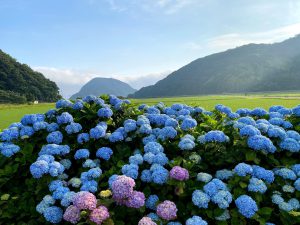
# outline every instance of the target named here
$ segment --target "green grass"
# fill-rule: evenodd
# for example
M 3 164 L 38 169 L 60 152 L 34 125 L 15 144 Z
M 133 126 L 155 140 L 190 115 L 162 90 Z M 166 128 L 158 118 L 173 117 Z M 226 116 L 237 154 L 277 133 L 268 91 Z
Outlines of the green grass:
M 25 114 L 40 113 L 44 113 L 48 110 L 54 107 L 54 104 L 50 103 L 41 103 L 43 104 L 33 105 L 0 105 L 0 129 L 3 129 L 8 127 L 11 123 L 19 121 Z
M 140 104 L 144 103 L 150 105 L 155 104 L 159 102 L 163 102 L 167 105 L 170 105 L 174 103 L 181 103 L 188 104 L 194 106 L 200 106 L 208 110 L 212 110 L 216 104 L 223 104 L 230 107 L 234 110 L 236 110 L 239 108 L 249 108 L 262 107 L 266 109 L 273 105 L 282 105 L 290 108 L 300 104 L 300 93 L 260 93 L 258 94 L 252 94 L 247 96 L 243 95 L 239 95 L 197 96 L 167 98 L 134 99 L 130 100 L 135 104 Z M 54 104 L 44 103 L 45 104 L 31 105 L 0 105 L 0 129 L 3 129 L 7 127 L 12 123 L 20 120 L 23 115 L 33 113 L 43 113 L 50 109 L 54 107 Z

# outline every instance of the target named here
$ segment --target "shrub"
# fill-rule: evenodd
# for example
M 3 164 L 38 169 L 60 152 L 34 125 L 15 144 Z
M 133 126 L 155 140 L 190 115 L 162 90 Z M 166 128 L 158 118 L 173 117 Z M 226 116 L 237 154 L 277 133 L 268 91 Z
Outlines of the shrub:
M 23 117 L 20 123 L 14 123 L 0 134 L 0 197 L 0 224 L 45 224 L 49 223 L 70 224 L 172 224 L 299 224 L 300 170 L 299 152 L 300 148 L 300 106 L 290 109 L 278 106 L 272 106 L 268 112 L 259 108 L 252 110 L 240 109 L 236 112 L 220 104 L 211 113 L 201 108 L 178 104 L 168 107 L 161 103 L 154 106 L 142 105 L 136 108 L 127 100 L 120 99 L 114 96 L 88 96 L 75 102 L 59 99 L 54 110 L 50 110 L 45 114 L 27 115 Z

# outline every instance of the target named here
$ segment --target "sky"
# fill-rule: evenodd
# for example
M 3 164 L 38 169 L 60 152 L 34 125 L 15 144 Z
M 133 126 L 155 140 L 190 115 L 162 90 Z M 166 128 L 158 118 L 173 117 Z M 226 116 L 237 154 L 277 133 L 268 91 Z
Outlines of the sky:
M 68 97 L 78 91 L 82 85 L 94 77 L 113 77 L 126 82 L 138 89 L 144 86 L 151 85 L 174 71 L 196 59 L 207 55 L 250 43 L 269 43 L 278 42 L 294 36 L 300 33 L 300 0 L 173 0 L 26 0 L 0 0 L 0 48 L 20 62 L 27 64 L 35 70 L 41 72 L 48 78 L 57 83 L 63 96 Z

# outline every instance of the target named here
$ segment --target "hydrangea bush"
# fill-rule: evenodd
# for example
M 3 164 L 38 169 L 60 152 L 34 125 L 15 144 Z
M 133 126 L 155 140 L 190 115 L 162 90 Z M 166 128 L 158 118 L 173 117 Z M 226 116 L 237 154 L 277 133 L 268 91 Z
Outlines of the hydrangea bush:
M 56 104 L 56 108 L 44 114 L 25 115 L 19 123 L 15 123 L 0 133 L 0 224 L 114 224 L 163 225 L 252 224 L 270 225 L 275 224 L 300 224 L 300 133 L 300 106 L 290 109 L 279 106 L 272 106 L 268 111 L 258 108 L 252 110 L 243 108 L 234 112 L 224 105 L 217 105 L 213 111 L 181 104 L 166 106 L 162 103 L 153 106 L 143 105 L 136 107 L 127 100 L 120 99 L 114 96 L 88 96 L 73 102 L 66 100 L 59 100 Z

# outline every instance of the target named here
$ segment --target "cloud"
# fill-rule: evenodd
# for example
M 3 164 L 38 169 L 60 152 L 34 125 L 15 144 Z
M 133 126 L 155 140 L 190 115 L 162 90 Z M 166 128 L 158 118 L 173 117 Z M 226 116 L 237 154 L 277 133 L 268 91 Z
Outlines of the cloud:
M 110 9 L 114 11 L 121 12 L 131 10 L 136 10 L 136 9 L 145 11 L 150 12 L 158 12 L 156 11 L 162 12 L 165 14 L 173 14 L 190 5 L 197 3 L 199 4 L 199 1 L 195 0 L 106 0 L 106 1 L 110 7 Z
M 270 30 L 261 32 L 247 33 L 230 33 L 213 37 L 205 40 L 201 42 L 187 42 L 183 44 L 183 48 L 192 51 L 196 51 L 203 50 L 206 54 L 210 54 L 226 50 L 232 48 L 251 43 L 259 44 L 262 43 L 270 43 L 279 42 L 294 36 L 300 33 L 300 23 L 295 23 L 290 25 L 289 25 Z
M 141 76 L 129 76 L 123 75 L 116 76 L 104 75 L 100 72 L 94 71 L 81 70 L 69 69 L 63 69 L 50 67 L 40 66 L 34 66 L 33 69 L 42 73 L 48 78 L 56 83 L 60 89 L 60 93 L 65 97 L 68 98 L 75 93 L 79 91 L 81 87 L 93 78 L 98 77 L 114 78 L 130 84 L 133 88 L 138 89 L 142 87 L 154 84 L 161 79 L 162 79 L 172 72 L 171 71 L 167 71 L 149 74 Z

